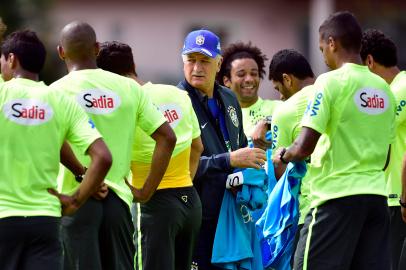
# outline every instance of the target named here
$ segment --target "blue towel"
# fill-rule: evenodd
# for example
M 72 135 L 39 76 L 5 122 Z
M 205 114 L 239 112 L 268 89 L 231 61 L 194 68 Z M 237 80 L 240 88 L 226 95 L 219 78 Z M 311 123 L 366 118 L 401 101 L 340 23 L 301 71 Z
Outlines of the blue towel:
M 261 242 L 261 248 L 264 268 L 271 267 L 276 270 L 286 270 L 290 269 L 290 261 L 292 254 L 294 237 L 297 229 L 297 224 L 299 216 L 298 203 L 298 195 L 300 183 L 306 172 L 306 165 L 304 161 L 297 163 L 289 163 L 285 172 L 272 191 L 269 196 L 268 204 L 262 216 L 256 223 L 257 232 Z
M 235 198 L 231 191 L 226 190 L 223 199 L 219 217 L 213 246 L 213 250 L 211 262 L 218 267 L 225 269 L 236 270 L 263 270 L 260 243 L 255 230 L 255 223 L 252 218 L 251 212 L 247 206 L 237 203 Z

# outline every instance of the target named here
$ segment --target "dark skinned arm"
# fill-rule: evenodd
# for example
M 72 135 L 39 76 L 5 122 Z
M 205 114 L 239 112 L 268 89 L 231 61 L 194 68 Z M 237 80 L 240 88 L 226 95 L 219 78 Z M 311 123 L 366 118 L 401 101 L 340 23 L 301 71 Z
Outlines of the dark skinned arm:
M 405 154 L 403 159 L 402 170 L 401 180 L 402 182 L 402 186 L 401 199 L 400 197 L 401 202 L 405 203 L 406 201 L 406 154 Z M 402 206 L 401 207 L 402 218 L 405 223 L 406 223 L 406 208 Z
M 81 175 L 85 174 L 85 169 L 81 162 L 77 159 L 70 146 L 65 140 L 61 148 L 60 155 L 60 162 L 67 168 L 76 176 L 77 175 Z
M 83 205 L 90 196 L 99 188 L 112 164 L 112 157 L 110 152 L 103 140 L 99 138 L 92 143 L 87 150 L 87 154 L 91 157 L 91 162 L 85 176 L 83 180 L 74 194 L 70 196 L 58 193 L 55 189 L 49 189 L 48 191 L 52 194 L 58 197 L 62 205 L 62 215 L 70 215 L 77 211 L 81 205 Z
M 86 170 L 84 166 L 81 163 L 76 157 L 69 144 L 65 141 L 62 146 L 60 153 L 60 162 L 67 168 L 76 176 L 85 174 Z M 104 199 L 108 194 L 108 187 L 103 181 L 102 183 L 99 187 L 97 191 L 92 194 L 93 198 L 100 200 Z
M 176 136 L 173 131 L 168 122 L 163 123 L 151 136 L 155 141 L 156 143 L 152 158 L 151 167 L 148 175 L 142 188 L 140 189 L 135 188 L 130 184 L 126 181 L 132 192 L 135 201 L 143 203 L 148 201 L 152 196 L 160 183 L 165 173 L 171 157 L 174 148 L 176 144 Z
M 190 175 L 192 180 L 193 180 L 197 170 L 199 163 L 200 157 L 204 149 L 204 147 L 201 140 L 201 137 L 200 136 L 192 140 L 190 158 L 189 165 Z
M 321 134 L 313 129 L 306 127 L 302 127 L 301 131 L 298 137 L 290 147 L 286 149 L 285 153 L 283 155 L 283 160 L 287 163 L 291 162 L 291 161 L 295 162 L 302 161 L 312 154 L 316 146 Z M 286 168 L 286 164 L 282 162 L 281 158 L 281 154 L 285 148 L 278 148 L 275 155 L 273 161 L 275 169 L 275 175 L 278 180 L 281 177 Z

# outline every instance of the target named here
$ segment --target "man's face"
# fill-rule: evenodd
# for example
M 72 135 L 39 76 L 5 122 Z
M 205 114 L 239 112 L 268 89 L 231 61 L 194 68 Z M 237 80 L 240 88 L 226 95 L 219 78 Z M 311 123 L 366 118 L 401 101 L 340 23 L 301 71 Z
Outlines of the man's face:
M 188 83 L 197 89 L 205 93 L 211 90 L 213 87 L 216 75 L 219 70 L 220 62 L 218 59 L 209 57 L 200 53 L 191 53 L 184 56 L 184 75 Z
M 260 80 L 258 66 L 254 59 L 250 58 L 243 58 L 241 59 L 235 59 L 231 64 L 230 77 L 226 84 L 231 90 L 235 92 L 240 102 L 253 103 L 258 99 L 258 91 Z
M 1 54 L 0 62 L 1 68 L 1 75 L 4 81 L 7 81 L 12 79 L 13 77 L 13 73 L 11 69 L 10 70 L 10 65 L 6 59 L 4 55 L 5 54 Z
M 328 42 L 321 38 L 321 36 L 320 35 L 319 42 L 319 46 L 320 50 L 323 55 L 326 64 L 331 70 L 335 69 L 335 61 L 333 60 L 332 51 L 331 47 L 330 47 Z
M 275 90 L 280 93 L 280 99 L 283 101 L 287 100 L 290 96 L 291 96 L 289 91 L 285 86 L 283 82 L 281 82 L 277 81 L 273 79 L 271 80 Z

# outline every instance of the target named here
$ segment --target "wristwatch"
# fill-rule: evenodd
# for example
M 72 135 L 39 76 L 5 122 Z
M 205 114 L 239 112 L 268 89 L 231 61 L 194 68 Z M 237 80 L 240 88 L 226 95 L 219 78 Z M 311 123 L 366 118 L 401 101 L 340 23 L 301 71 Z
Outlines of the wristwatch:
M 264 119 L 264 120 L 267 125 L 267 129 L 268 131 L 271 130 L 272 118 L 272 116 L 266 116 Z
M 402 202 L 400 198 L 399 200 L 399 205 L 400 203 L 401 207 L 406 208 L 406 202 Z
M 290 162 L 285 161 L 283 158 L 284 155 L 286 151 L 286 148 L 283 148 L 280 154 L 280 161 L 281 159 L 282 163 L 287 164 Z
M 80 183 L 82 182 L 84 177 L 87 170 L 87 169 L 85 166 L 84 169 L 85 173 L 80 175 L 75 175 L 75 180 Z

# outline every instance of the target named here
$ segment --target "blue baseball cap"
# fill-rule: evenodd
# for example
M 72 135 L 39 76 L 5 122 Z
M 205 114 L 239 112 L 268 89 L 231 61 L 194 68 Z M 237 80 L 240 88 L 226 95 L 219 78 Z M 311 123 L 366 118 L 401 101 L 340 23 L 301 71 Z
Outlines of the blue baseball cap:
M 214 58 L 218 55 L 221 54 L 221 50 L 220 41 L 219 37 L 212 32 L 207 30 L 198 30 L 190 32 L 185 38 L 184 45 L 182 51 L 182 55 L 185 55 L 196 52 L 201 53 L 209 57 Z

